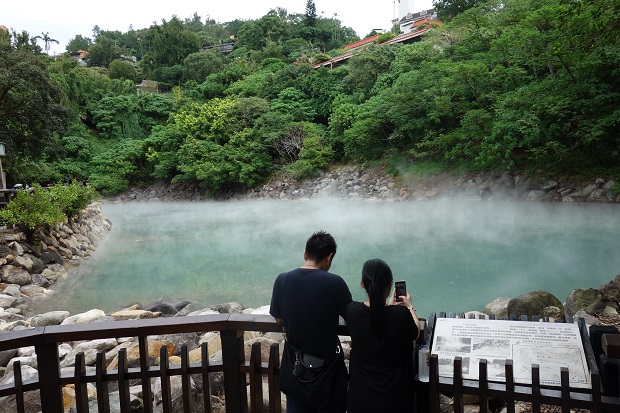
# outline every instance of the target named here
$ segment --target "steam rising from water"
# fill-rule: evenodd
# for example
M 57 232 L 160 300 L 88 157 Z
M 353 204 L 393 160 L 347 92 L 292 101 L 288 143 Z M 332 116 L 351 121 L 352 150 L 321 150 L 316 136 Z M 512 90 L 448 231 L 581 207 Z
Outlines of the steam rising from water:
M 500 296 L 515 297 L 528 291 L 547 290 L 563 301 L 572 288 L 598 287 L 620 273 L 619 243 L 620 217 L 617 205 L 600 205 L 443 201 L 397 203 L 342 200 L 274 201 L 261 200 L 224 202 L 105 204 L 102 209 L 114 224 L 111 234 L 100 246 L 92 259 L 78 267 L 76 275 L 71 275 L 52 286 L 58 292 L 36 310 L 66 309 L 73 313 L 95 308 L 107 311 L 119 309 L 134 302 L 148 304 L 162 298 L 195 301 L 198 308 L 237 300 L 248 308 L 269 304 L 272 286 L 276 275 L 302 264 L 305 241 L 312 232 L 322 229 L 332 233 L 339 245 L 331 271 L 343 276 L 357 301 L 365 298 L 359 285 L 360 271 L 364 260 L 377 257 L 384 259 L 392 268 L 395 279 L 405 279 L 419 314 L 426 316 L 429 312 L 481 310 L 485 304 Z

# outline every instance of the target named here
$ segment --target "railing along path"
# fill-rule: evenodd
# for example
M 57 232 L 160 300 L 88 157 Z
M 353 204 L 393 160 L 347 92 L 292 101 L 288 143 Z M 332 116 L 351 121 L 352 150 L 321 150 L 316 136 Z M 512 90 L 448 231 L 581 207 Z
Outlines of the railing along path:
M 63 413 L 63 386 L 71 384 L 75 387 L 76 409 L 78 413 L 90 412 L 87 384 L 92 383 L 96 388 L 96 411 L 102 413 L 113 411 L 131 412 L 130 383 L 139 383 L 142 392 L 143 412 L 172 412 L 171 377 L 181 376 L 182 404 L 184 412 L 191 413 L 193 396 L 190 380 L 193 375 L 202 377 L 204 412 L 213 412 L 208 375 L 222 371 L 224 378 L 224 399 L 227 412 L 281 412 L 281 394 L 278 388 L 280 355 L 278 343 L 269 346 L 268 361 L 262 361 L 260 343 L 253 343 L 248 361 L 244 349 L 244 331 L 281 332 L 271 315 L 220 314 L 189 317 L 179 317 L 42 327 L 0 334 L 0 351 L 35 346 L 37 362 L 38 379 L 22 381 L 20 361 L 14 363 L 14 383 L 0 387 L 0 397 L 14 395 L 17 413 L 25 413 L 24 393 L 39 391 L 42 413 Z M 416 381 L 415 390 L 418 402 L 416 410 L 420 413 L 439 412 L 440 393 L 453 396 L 455 413 L 463 412 L 463 395 L 472 394 L 480 396 L 480 413 L 488 412 L 487 400 L 491 398 L 502 399 L 506 402 L 507 412 L 514 413 L 517 400 L 531 403 L 533 413 L 539 413 L 541 404 L 561 406 L 562 412 L 568 413 L 571 408 L 582 408 L 597 412 L 620 412 L 620 399 L 601 395 L 600 377 L 594 360 L 587 359 L 591 369 L 592 389 L 573 389 L 568 386 L 568 370 L 562 370 L 562 385 L 560 389 L 541 386 L 536 365 L 532 371 L 532 385 L 515 385 L 512 379 L 512 362 L 506 362 L 506 383 L 491 383 L 487 379 L 485 362 L 480 362 L 480 380 L 463 380 L 460 358 L 454 360 L 454 378 L 439 377 L 437 355 L 430 358 L 430 379 L 428 383 Z M 104 351 L 97 352 L 94 369 L 86 369 L 84 353 L 77 353 L 72 374 L 60 374 L 59 343 L 123 337 L 137 337 L 139 349 L 139 361 L 137 367 L 129 367 L 125 349 L 119 352 L 118 369 L 108 369 Z M 161 348 L 159 365 L 150 365 L 148 356 L 149 336 L 191 333 L 220 332 L 222 355 L 221 361 L 210 361 L 206 343 L 202 345 L 200 362 L 190 363 L 187 346 L 181 347 L 181 364 L 170 364 L 166 347 Z M 161 406 L 153 406 L 152 379 L 161 379 L 162 397 Z M 118 384 L 119 406 L 110 406 L 109 384 Z M 431 334 L 436 317 L 431 313 L 426 334 Z M 339 335 L 349 335 L 345 324 L 340 326 Z M 264 402 L 263 387 L 266 380 L 268 401 Z M 590 343 L 584 340 L 584 347 Z

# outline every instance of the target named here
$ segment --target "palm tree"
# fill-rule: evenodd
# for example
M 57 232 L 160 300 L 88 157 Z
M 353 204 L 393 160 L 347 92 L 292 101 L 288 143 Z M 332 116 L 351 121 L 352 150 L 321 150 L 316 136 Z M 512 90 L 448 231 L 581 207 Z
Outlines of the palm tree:
M 52 42 L 53 43 L 59 44 L 59 41 L 50 37 L 49 36 L 49 32 L 44 32 L 46 33 L 42 33 L 42 36 L 35 36 L 34 39 L 40 39 L 44 41 L 44 48 L 47 54 L 49 54 L 49 50 Z

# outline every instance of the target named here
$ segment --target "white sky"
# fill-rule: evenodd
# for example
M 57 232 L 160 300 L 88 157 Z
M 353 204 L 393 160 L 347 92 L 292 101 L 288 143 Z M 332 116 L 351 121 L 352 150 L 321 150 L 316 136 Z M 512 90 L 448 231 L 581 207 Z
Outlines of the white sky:
M 96 2 L 88 2 L 73 0 L 58 0 L 54 2 L 47 0 L 14 1 L 4 0 L 0 6 L 0 24 L 20 32 L 25 29 L 32 37 L 48 32 L 50 37 L 59 41 L 59 44 L 51 44 L 50 54 L 62 53 L 70 39 L 79 34 L 92 39 L 92 29 L 96 24 L 103 30 L 118 30 L 125 33 L 132 24 L 134 29 L 148 28 L 153 22 L 160 23 L 162 19 L 169 20 L 174 14 L 181 19 L 190 18 L 196 11 L 204 23 L 207 16 L 222 23 L 239 18 L 244 20 L 260 18 L 271 10 L 281 6 L 290 13 L 305 13 L 306 0 L 234 0 L 230 1 L 214 0 L 163 0 L 149 2 L 132 0 L 107 0 Z M 371 3 L 367 0 L 314 0 L 318 16 L 331 17 L 336 13 L 343 26 L 352 27 L 361 38 L 374 29 L 390 29 L 392 19 L 398 16 L 398 0 L 375 0 Z M 404 3 L 409 1 L 409 11 L 413 13 L 426 9 L 432 8 L 432 0 L 399 0 Z

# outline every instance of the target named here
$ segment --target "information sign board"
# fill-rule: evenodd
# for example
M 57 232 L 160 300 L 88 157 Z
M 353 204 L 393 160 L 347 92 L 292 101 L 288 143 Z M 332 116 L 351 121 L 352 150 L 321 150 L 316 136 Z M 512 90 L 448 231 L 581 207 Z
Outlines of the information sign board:
M 561 367 L 569 368 L 570 386 L 578 388 L 591 388 L 590 376 L 578 325 L 570 323 L 559 323 L 446 318 L 437 318 L 435 326 L 431 354 L 437 354 L 439 363 L 439 376 L 453 377 L 453 361 L 456 356 L 462 357 L 463 379 L 478 379 L 478 361 L 486 358 L 488 378 L 491 381 L 505 382 L 505 360 L 513 359 L 514 380 L 516 383 L 531 384 L 531 365 L 539 364 L 541 385 L 560 386 Z

